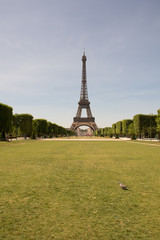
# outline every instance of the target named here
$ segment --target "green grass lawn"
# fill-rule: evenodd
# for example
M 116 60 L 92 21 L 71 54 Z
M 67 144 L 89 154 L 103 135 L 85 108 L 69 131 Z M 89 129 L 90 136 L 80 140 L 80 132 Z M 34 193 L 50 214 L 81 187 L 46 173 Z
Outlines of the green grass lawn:
M 55 240 L 126 240 L 142 239 L 149 240 L 160 239 L 160 146 L 155 146 L 129 142 L 73 142 L 33 141 L 27 140 L 8 143 L 2 142 L 0 144 L 0 239 L 23 240 Z M 119 188 L 119 181 L 129 186 L 132 191 L 125 191 Z

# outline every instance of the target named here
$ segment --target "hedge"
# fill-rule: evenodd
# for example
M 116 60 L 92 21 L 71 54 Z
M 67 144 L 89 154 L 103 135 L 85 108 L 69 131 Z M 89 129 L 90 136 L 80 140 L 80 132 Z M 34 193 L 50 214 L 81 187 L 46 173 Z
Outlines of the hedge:
M 122 121 L 122 132 L 123 136 L 128 136 L 129 135 L 128 130 L 130 124 L 133 123 L 133 120 L 129 119 L 126 119 Z
M 2 132 L 2 131 L 6 133 L 9 133 L 11 131 L 12 125 L 12 111 L 13 111 L 12 107 L 9 106 L 4 104 L 0 103 L 0 132 Z
M 118 121 L 117 123 L 116 121 L 116 135 L 117 133 L 120 137 L 122 134 L 122 121 Z

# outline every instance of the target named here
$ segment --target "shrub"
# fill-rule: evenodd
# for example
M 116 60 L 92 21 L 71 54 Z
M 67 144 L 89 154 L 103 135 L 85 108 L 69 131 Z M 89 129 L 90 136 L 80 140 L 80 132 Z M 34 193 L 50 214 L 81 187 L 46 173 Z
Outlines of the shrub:
M 130 119 L 126 119 L 122 121 L 122 132 L 123 136 L 128 136 L 129 135 L 128 130 L 128 129 L 130 125 L 130 124 L 134 121 Z
M 118 121 L 116 124 L 116 134 L 120 136 L 122 135 L 122 121 Z
M 4 104 L 0 103 L 0 132 L 4 131 L 4 133 L 9 133 L 11 131 L 12 125 L 12 109 L 13 111 L 12 107 L 9 106 Z
M 143 137 L 154 137 L 156 134 L 156 115 L 148 115 L 139 114 L 135 115 L 133 119 L 133 123 L 135 131 L 135 135 L 142 138 Z

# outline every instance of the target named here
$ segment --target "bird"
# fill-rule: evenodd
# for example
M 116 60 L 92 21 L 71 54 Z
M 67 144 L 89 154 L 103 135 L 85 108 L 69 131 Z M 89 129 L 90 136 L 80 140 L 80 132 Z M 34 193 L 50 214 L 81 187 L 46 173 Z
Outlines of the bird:
M 119 183 L 120 187 L 124 190 L 129 190 L 128 187 L 129 186 L 123 185 L 120 181 Z

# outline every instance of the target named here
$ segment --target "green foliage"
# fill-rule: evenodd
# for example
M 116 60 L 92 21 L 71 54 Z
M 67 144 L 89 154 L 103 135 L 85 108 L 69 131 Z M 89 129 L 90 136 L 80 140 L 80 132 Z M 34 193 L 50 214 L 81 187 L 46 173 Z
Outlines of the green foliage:
M 107 136 L 112 137 L 113 136 L 112 132 L 112 128 L 110 127 L 106 127 L 104 128 L 100 128 L 96 130 L 93 134 L 95 136 L 102 137 Z
M 66 136 L 67 134 L 67 130 L 61 126 L 58 126 L 58 135 L 62 137 L 62 136 Z
M 51 137 L 50 138 L 52 137 L 52 131 L 53 133 L 52 128 L 52 123 L 51 122 L 47 122 L 47 135 Z
M 97 130 L 93 132 L 93 136 L 97 136 Z
M 128 127 L 128 134 L 131 135 L 135 134 L 134 126 L 132 122 Z
M 120 136 L 122 135 L 122 121 L 118 121 L 117 123 L 116 121 L 116 135 L 117 133 L 119 137 Z
M 101 128 L 100 128 L 96 130 L 93 135 L 99 137 L 97 136 L 101 136 Z
M 31 136 L 31 139 L 36 139 L 36 136 L 34 132 L 33 132 Z
M 122 132 L 123 136 L 128 136 L 129 135 L 128 130 L 130 124 L 133 123 L 133 120 L 129 119 L 126 119 L 122 121 Z
M 112 137 L 112 128 L 110 127 L 105 127 L 104 130 L 104 136 L 107 136 Z
M 101 131 L 100 136 L 103 137 L 105 136 L 105 132 L 104 134 L 105 129 L 103 128 L 101 128 Z
M 105 132 L 104 128 L 100 128 L 96 130 L 93 134 L 94 136 L 101 137 L 105 136 L 105 134 L 104 136 Z
M 143 130 L 144 118 L 142 114 L 138 114 L 134 116 L 133 119 L 133 123 L 135 131 L 135 134 L 139 137 L 143 137 L 141 135 Z
M 67 136 L 67 132 L 66 128 L 62 127 L 63 126 L 58 126 L 57 124 L 49 122 L 46 121 L 48 120 L 42 119 L 36 119 L 34 120 L 33 121 L 33 132 L 35 136 L 42 137 L 42 136 L 45 137 L 49 136 L 51 139 L 54 135 L 55 137 L 62 136 Z M 72 134 L 71 132 L 68 133 Z
M 16 137 L 19 133 L 20 136 L 31 136 L 32 132 L 32 124 L 33 116 L 29 114 L 16 114 L 14 115 L 13 116 L 13 126 L 15 130 L 16 134 Z
M 38 121 L 33 120 L 32 123 L 32 136 L 36 136 L 34 137 L 38 136 Z
M 108 131 L 108 127 L 105 127 L 103 130 L 103 131 L 104 134 L 102 135 L 107 136 Z
M 112 125 L 112 133 L 114 137 L 116 134 L 116 123 L 115 123 L 113 124 Z
M 156 117 L 157 128 L 158 138 L 160 138 L 160 109 L 157 110 L 158 115 Z
M 156 134 L 156 115 L 148 115 L 139 114 L 135 115 L 133 119 L 133 123 L 135 131 L 135 135 L 142 138 L 143 137 L 154 137 Z
M 132 140 L 136 139 L 135 134 L 134 126 L 133 125 L 133 121 L 128 127 L 128 135 L 130 136 Z
M 6 140 L 5 135 L 5 133 L 3 129 L 0 134 L 0 141 L 5 141 Z
M 54 123 L 52 125 L 53 136 L 57 137 L 58 135 L 58 125 Z
M 47 133 L 47 120 L 43 119 L 34 119 L 33 122 L 33 132 L 36 136 L 41 137 L 46 135 Z
M 12 116 L 12 107 L 8 106 L 4 104 L 0 103 L 0 139 L 4 138 L 5 133 L 12 133 L 13 136 L 22 136 L 26 137 L 27 136 L 31 136 L 32 140 L 36 138 L 36 136 L 42 137 L 41 136 L 45 137 L 49 136 L 51 137 L 56 136 L 68 136 L 75 135 L 75 133 L 71 131 L 67 131 L 67 129 L 54 123 L 48 122 L 44 119 L 37 119 L 33 120 L 33 116 L 29 114 L 16 114 Z
M 9 133 L 11 131 L 12 125 L 12 109 L 13 111 L 12 107 L 9 106 L 4 104 L 0 103 L 0 132 L 4 131 L 5 133 Z
M 94 132 L 93 133 L 94 136 L 98 136 L 98 132 L 97 130 Z
M 67 136 L 75 136 L 75 132 L 69 129 L 67 129 Z

